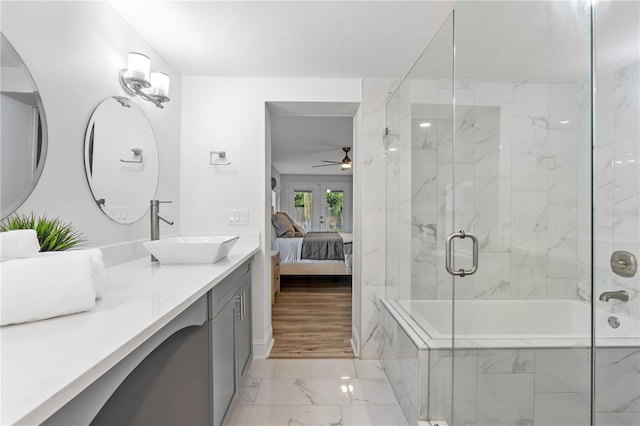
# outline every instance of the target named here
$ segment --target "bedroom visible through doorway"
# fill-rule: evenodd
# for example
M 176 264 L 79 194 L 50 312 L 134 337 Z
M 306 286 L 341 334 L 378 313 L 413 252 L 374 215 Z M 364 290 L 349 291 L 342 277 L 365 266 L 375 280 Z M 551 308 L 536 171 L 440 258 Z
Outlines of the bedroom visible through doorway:
M 266 229 L 271 229 L 271 294 L 272 330 L 274 342 L 270 357 L 282 358 L 353 358 L 356 350 L 353 338 L 356 329 L 353 316 L 358 310 L 354 306 L 352 274 L 353 270 L 353 226 L 355 193 L 352 179 L 358 167 L 350 158 L 357 159 L 357 148 L 354 136 L 354 122 L 359 116 L 359 103 L 268 102 L 266 115 L 267 145 L 270 149 L 271 189 L 270 205 L 272 212 Z M 344 167 L 345 151 L 349 154 L 348 167 Z

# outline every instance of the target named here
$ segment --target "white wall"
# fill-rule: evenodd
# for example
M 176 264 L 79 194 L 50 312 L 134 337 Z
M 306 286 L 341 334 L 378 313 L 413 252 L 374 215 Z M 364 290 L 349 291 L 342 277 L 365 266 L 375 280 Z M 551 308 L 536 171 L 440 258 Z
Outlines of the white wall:
M 2 31 L 26 63 L 40 92 L 44 105 L 48 128 L 48 153 L 42 176 L 34 191 L 18 212 L 54 215 L 77 226 L 90 240 L 89 245 L 96 246 L 149 238 L 149 220 L 147 215 L 137 223 L 129 225 L 117 224 L 105 216 L 93 200 L 84 172 L 83 147 L 86 126 L 93 111 L 102 100 L 110 96 L 125 95 L 117 79 L 117 70 L 126 67 L 126 56 L 129 51 L 140 51 L 150 56 L 153 69 L 162 70 L 171 76 L 171 101 L 161 110 L 147 102 L 136 100 L 148 118 L 154 132 L 158 146 L 160 178 L 156 197 L 165 200 L 173 200 L 175 204 L 169 206 L 169 215 L 177 221 L 173 228 L 164 227 L 161 233 L 178 232 L 178 182 L 181 93 L 180 77 L 107 2 L 35 2 L 1 1 Z
M 270 214 L 271 146 L 267 136 L 268 124 L 266 102 L 290 101 L 345 102 L 361 102 L 361 81 L 357 79 L 224 78 L 185 76 L 183 80 L 183 99 L 181 145 L 180 202 L 181 231 L 186 232 L 261 232 L 261 249 L 254 262 L 253 291 L 254 350 L 257 357 L 264 356 L 272 343 L 271 324 L 270 284 L 266 278 L 270 276 L 270 262 L 265 262 L 265 253 L 270 253 L 270 240 L 266 225 Z M 249 209 L 249 226 L 227 225 L 228 209 Z M 228 166 L 209 166 L 209 154 L 210 150 L 225 150 L 232 164 Z

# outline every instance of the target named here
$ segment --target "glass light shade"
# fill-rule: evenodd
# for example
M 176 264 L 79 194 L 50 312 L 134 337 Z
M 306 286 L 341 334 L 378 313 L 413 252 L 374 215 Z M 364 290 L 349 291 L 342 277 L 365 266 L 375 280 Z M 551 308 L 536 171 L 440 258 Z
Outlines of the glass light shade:
M 342 163 L 341 166 L 341 170 L 348 170 L 352 168 L 352 164 L 348 163 Z
M 167 74 L 160 72 L 151 73 L 150 81 L 151 83 L 150 93 L 151 95 L 168 97 L 169 89 L 170 78 Z
M 132 78 L 148 81 L 149 80 L 150 64 L 150 59 L 145 55 L 135 52 L 130 52 L 128 55 L 128 66 L 126 76 Z

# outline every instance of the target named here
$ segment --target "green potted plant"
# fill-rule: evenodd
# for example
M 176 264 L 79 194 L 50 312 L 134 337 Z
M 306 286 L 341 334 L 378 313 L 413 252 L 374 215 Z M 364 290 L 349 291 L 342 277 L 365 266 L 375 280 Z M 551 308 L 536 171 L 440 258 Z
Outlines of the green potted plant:
M 0 223 L 0 231 L 4 232 L 7 231 L 21 229 L 34 229 L 37 234 L 41 252 L 50 251 L 59 251 L 66 250 L 86 242 L 84 235 L 71 224 L 62 222 L 59 218 L 49 218 L 45 215 L 37 217 L 32 213 L 28 215 L 24 214 L 15 214 L 8 217 Z

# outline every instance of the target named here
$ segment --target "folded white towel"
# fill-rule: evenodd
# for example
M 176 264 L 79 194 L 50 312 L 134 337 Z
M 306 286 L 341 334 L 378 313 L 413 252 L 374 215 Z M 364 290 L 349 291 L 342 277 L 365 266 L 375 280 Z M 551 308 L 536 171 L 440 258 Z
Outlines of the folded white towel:
M 103 254 L 101 250 L 97 248 L 92 249 L 88 249 L 64 251 L 57 251 L 42 252 L 38 254 L 39 257 L 43 257 L 57 255 L 65 255 L 69 253 L 84 253 L 89 255 L 92 260 L 92 282 L 93 282 L 96 294 L 96 298 L 100 299 L 103 297 L 104 287 L 106 280 L 105 266 L 103 258 Z
M 21 229 L 19 230 L 15 230 L 0 232 L 0 258 L 28 258 L 37 255 L 40 250 L 40 246 L 37 237 L 36 231 L 32 229 Z
M 96 295 L 94 281 L 95 277 L 94 268 L 94 260 L 90 254 L 79 252 L 67 252 L 53 256 L 39 256 L 34 258 L 9 260 L 0 263 L 0 324 L 5 325 L 39 320 L 88 310 L 95 306 Z

